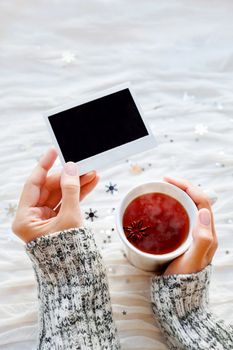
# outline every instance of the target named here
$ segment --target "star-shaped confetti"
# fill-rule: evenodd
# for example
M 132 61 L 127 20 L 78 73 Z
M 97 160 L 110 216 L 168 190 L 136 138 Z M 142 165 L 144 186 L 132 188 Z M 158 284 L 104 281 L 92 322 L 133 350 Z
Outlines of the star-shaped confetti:
M 75 54 L 69 51 L 65 52 L 63 52 L 62 57 L 61 59 L 63 63 L 68 64 L 73 63 L 76 59 Z
M 87 215 L 86 219 L 88 220 L 91 219 L 89 220 L 94 221 L 94 218 L 98 218 L 97 214 L 96 216 L 97 210 L 93 211 L 92 211 L 91 207 L 89 212 L 85 212 L 86 215 L 87 213 Z
M 117 184 L 113 185 L 110 181 L 110 184 L 109 185 L 105 185 L 105 186 L 107 189 L 106 193 L 107 192 L 111 192 L 109 193 L 114 194 L 114 191 L 116 191 L 117 193 L 118 189 L 116 188 Z
M 208 127 L 206 125 L 202 124 L 197 124 L 195 127 L 195 134 L 202 136 L 203 136 L 203 135 L 208 133 Z
M 14 216 L 16 212 L 17 207 L 14 203 L 13 205 L 10 203 L 7 208 L 4 209 L 7 211 L 7 215 L 10 216 Z
M 140 174 L 143 170 L 143 169 L 140 165 L 136 164 L 132 164 L 130 167 L 130 172 L 133 174 Z

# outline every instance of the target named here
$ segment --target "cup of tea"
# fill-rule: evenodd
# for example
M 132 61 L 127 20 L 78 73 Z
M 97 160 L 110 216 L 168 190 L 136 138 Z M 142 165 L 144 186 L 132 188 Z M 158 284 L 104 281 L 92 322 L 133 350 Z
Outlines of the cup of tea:
M 162 182 L 155 182 L 145 183 L 131 189 L 124 197 L 121 201 L 116 211 L 116 227 L 119 235 L 123 243 L 128 260 L 135 266 L 143 270 L 150 271 L 158 271 L 169 262 L 185 252 L 189 247 L 192 241 L 192 231 L 195 223 L 198 209 L 195 204 L 189 196 L 181 189 L 171 184 Z

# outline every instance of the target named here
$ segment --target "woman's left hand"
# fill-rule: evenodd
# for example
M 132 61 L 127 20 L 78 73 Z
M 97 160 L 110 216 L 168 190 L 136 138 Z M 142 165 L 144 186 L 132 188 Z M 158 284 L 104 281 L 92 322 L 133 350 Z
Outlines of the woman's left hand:
M 199 211 L 196 220 L 196 224 L 192 233 L 193 237 L 193 241 L 189 249 L 182 255 L 173 260 L 167 267 L 164 274 L 166 275 L 179 274 L 188 274 L 195 273 L 200 271 L 210 264 L 217 248 L 218 244 L 217 236 L 216 234 L 213 215 L 209 198 L 205 194 L 200 188 L 193 185 L 184 179 L 176 179 L 165 177 L 164 180 L 178 187 L 187 193 L 195 203 Z

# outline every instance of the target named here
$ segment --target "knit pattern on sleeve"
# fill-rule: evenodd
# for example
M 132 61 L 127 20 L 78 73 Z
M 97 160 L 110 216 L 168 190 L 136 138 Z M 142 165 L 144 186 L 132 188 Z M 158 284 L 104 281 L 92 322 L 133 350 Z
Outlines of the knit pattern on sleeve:
M 210 265 L 200 272 L 186 275 L 173 275 L 157 276 L 153 277 L 151 294 L 153 311 L 157 319 L 162 332 L 166 339 L 169 349 L 176 350 L 233 350 L 233 327 L 226 324 L 222 321 L 218 321 L 215 317 L 209 310 L 209 288 L 211 269 Z
M 120 350 L 120 345 L 115 324 L 113 320 L 111 304 L 107 278 L 101 255 L 98 251 L 91 228 L 83 228 L 73 228 L 55 233 L 35 239 L 26 245 L 26 250 L 32 262 L 36 277 L 38 288 L 39 310 L 39 336 L 37 350 Z

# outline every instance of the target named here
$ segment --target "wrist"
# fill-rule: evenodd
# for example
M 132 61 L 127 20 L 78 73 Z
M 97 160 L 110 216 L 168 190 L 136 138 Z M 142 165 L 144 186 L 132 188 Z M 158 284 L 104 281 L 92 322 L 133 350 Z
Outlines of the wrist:
M 196 273 L 186 274 L 178 274 L 170 275 L 154 276 L 152 282 L 151 296 L 153 305 L 154 307 L 154 311 L 164 312 L 167 310 L 169 310 L 180 317 L 184 317 L 187 313 L 191 312 L 196 309 L 207 306 L 209 301 L 209 287 L 212 268 L 213 266 L 209 265 L 201 271 Z
M 38 273 L 48 282 L 62 283 L 63 279 L 74 277 L 82 271 L 83 274 L 93 274 L 97 272 L 92 267 L 94 261 L 101 263 L 101 257 L 98 251 L 91 229 L 84 227 L 75 227 L 55 232 L 48 235 L 39 237 L 32 241 L 26 244 L 26 251 L 30 258 L 37 275 Z

